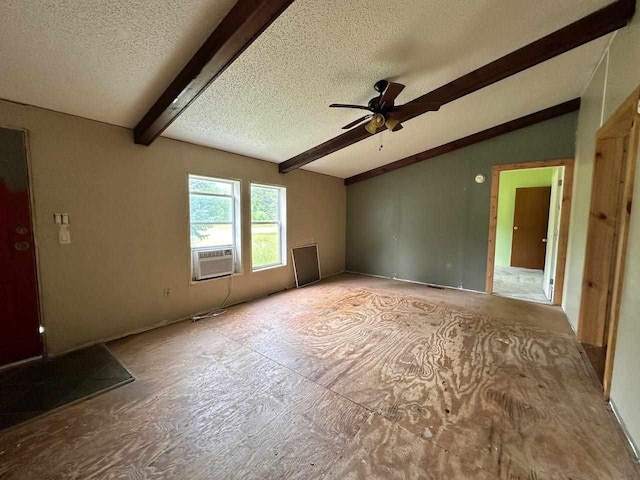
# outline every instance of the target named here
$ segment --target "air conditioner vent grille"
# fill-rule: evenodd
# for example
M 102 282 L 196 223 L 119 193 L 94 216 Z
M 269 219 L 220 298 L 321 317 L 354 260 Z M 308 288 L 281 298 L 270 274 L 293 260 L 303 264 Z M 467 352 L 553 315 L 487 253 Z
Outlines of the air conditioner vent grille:
M 217 257 L 232 256 L 234 252 L 230 249 L 225 249 L 223 250 L 216 250 L 198 251 L 198 258 L 200 259 L 213 258 Z
M 193 262 L 194 280 L 200 280 L 233 274 L 234 269 L 234 250 L 229 248 L 217 249 L 197 250 L 193 252 Z

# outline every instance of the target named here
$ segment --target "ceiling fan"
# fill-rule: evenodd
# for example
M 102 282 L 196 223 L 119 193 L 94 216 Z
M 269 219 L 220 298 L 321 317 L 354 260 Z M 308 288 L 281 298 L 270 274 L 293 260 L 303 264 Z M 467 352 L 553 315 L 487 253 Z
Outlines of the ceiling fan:
M 367 106 L 344 104 L 331 104 L 330 107 L 335 108 L 350 108 L 370 111 L 370 113 L 344 126 L 343 129 L 349 129 L 368 120 L 365 128 L 369 133 L 374 134 L 385 125 L 390 131 L 394 132 L 403 128 L 400 122 L 400 118 L 405 115 L 409 115 L 413 112 L 435 111 L 439 110 L 441 104 L 437 103 L 411 103 L 395 106 L 394 101 L 406 86 L 399 83 L 391 82 L 385 80 L 380 80 L 374 84 L 374 88 L 380 95 L 369 100 Z

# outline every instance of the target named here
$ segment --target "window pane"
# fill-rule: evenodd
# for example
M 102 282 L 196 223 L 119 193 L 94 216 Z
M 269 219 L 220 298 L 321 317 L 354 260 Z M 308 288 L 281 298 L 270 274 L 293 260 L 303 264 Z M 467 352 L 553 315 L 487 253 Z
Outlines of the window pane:
M 262 266 L 272 265 L 281 263 L 280 254 L 279 228 L 278 224 L 252 224 L 252 264 L 254 268 Z
M 252 215 L 252 222 L 260 222 L 264 221 L 275 222 L 279 222 L 279 190 L 275 188 L 252 186 L 251 189 Z
M 191 226 L 191 248 L 210 247 L 233 245 L 233 230 L 231 224 L 196 224 Z
M 190 218 L 191 222 L 226 222 L 230 223 L 232 220 L 232 199 L 224 197 L 214 197 L 195 194 L 190 194 Z
M 190 192 L 231 195 L 233 194 L 231 183 L 218 182 L 213 180 L 189 176 L 189 186 Z

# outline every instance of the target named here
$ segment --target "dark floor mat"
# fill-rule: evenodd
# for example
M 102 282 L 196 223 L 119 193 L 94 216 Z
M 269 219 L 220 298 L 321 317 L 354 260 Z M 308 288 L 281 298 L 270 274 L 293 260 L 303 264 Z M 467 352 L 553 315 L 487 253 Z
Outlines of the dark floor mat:
M 85 349 L 69 353 L 53 359 L 39 361 L 0 372 L 0 429 L 4 429 L 35 417 L 62 406 L 116 387 L 132 381 L 133 377 L 118 361 L 102 343 Z

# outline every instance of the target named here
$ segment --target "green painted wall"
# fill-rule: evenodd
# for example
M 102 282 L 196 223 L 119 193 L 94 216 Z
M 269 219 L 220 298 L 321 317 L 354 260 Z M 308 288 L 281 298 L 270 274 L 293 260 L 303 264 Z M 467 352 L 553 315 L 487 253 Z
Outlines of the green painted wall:
M 495 265 L 510 266 L 511 250 L 513 231 L 513 217 L 514 213 L 516 189 L 519 188 L 551 186 L 553 173 L 557 167 L 544 168 L 508 171 L 500 173 L 499 195 L 497 224 L 496 235 L 496 250 Z
M 483 291 L 485 284 L 492 165 L 549 159 L 573 157 L 577 114 L 572 113 L 404 168 L 347 187 L 347 270 L 351 271 Z M 475 183 L 474 178 L 479 172 L 488 177 L 484 184 Z

